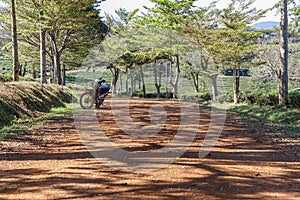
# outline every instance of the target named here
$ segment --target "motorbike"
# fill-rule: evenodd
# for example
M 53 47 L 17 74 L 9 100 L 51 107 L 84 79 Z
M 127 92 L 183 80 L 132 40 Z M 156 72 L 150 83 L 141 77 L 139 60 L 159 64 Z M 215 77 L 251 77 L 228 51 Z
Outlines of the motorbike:
M 110 88 L 109 84 L 102 84 L 107 81 L 103 80 L 105 79 L 99 78 L 95 80 L 93 87 L 93 89 L 88 90 L 81 95 L 80 100 L 80 106 L 84 109 L 91 109 L 94 104 L 96 108 L 100 108 L 109 92 Z

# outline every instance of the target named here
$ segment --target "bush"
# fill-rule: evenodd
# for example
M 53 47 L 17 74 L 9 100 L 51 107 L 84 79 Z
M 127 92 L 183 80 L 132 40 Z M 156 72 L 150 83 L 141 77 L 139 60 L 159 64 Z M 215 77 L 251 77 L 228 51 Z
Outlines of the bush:
M 278 105 L 279 101 L 278 96 L 278 92 L 273 91 L 271 92 L 262 92 L 258 98 L 256 100 L 256 104 L 263 106 L 274 106 Z
M 188 102 L 197 102 L 201 104 L 202 103 L 207 102 L 211 100 L 211 94 L 207 92 L 203 92 L 205 93 L 201 93 L 190 95 L 184 95 L 180 96 L 181 99 Z
M 241 91 L 239 95 L 239 101 L 242 103 L 252 104 L 256 104 L 262 106 L 273 106 L 277 105 L 279 101 L 278 98 L 278 92 L 274 91 L 270 92 L 256 91 Z M 226 96 L 226 101 L 229 102 L 233 102 L 233 95 L 232 93 L 228 93 Z
M 233 94 L 234 93 L 228 92 L 227 92 L 225 96 L 225 101 L 231 103 L 234 101 Z
M 0 82 L 7 82 L 12 81 L 12 76 L 9 74 L 5 75 L 0 75 Z
M 201 93 L 196 96 L 201 100 L 206 101 L 210 101 L 211 99 L 211 94 L 207 92 L 203 93 Z
M 275 106 L 279 104 L 278 92 L 276 91 L 267 92 L 261 91 L 242 91 L 244 92 L 240 92 L 240 94 L 239 99 L 241 103 L 254 104 L 256 104 L 262 106 Z M 298 91 L 293 91 L 289 93 L 287 101 L 287 106 L 291 108 L 300 108 L 300 92 Z M 233 94 L 229 92 L 226 96 L 226 101 L 229 102 L 233 102 Z
M 173 94 L 172 92 L 164 93 L 166 92 L 160 94 L 160 98 L 173 98 Z M 134 97 L 138 97 L 143 98 L 144 96 L 142 91 L 134 91 L 132 95 Z M 156 98 L 158 97 L 157 93 L 146 93 L 146 98 Z M 126 93 L 122 94 L 125 95 L 126 95 Z
M 289 92 L 288 99 L 287 103 L 289 107 L 296 108 L 300 108 L 300 92 L 298 91 L 291 91 L 293 92 Z

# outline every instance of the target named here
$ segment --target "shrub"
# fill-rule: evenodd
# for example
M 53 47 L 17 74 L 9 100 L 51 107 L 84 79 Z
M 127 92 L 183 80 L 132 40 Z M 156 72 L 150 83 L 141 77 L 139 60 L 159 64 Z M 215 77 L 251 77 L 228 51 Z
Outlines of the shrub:
M 211 100 L 211 94 L 207 92 L 203 93 L 199 93 L 197 96 L 200 100 L 207 101 Z
M 194 102 L 196 101 L 200 103 L 206 102 L 211 100 L 211 96 L 210 93 L 206 92 L 202 93 L 201 93 L 189 95 L 184 95 L 180 96 L 181 99 L 185 101 Z
M 5 75 L 0 75 L 0 82 L 7 82 L 12 81 L 12 77 L 11 74 L 7 74 Z
M 231 103 L 234 101 L 233 94 L 234 93 L 229 92 L 227 93 L 226 93 L 225 97 L 225 101 Z
M 287 103 L 289 107 L 298 108 L 300 108 L 300 92 L 298 91 L 291 91 L 293 92 L 289 92 L 288 97 Z
M 278 93 L 277 91 L 273 91 L 271 92 L 262 92 L 260 96 L 257 98 L 257 102 L 256 103 L 262 106 L 274 106 L 278 105 L 279 101 L 278 97 Z
M 242 103 L 252 104 L 256 104 L 262 106 L 273 106 L 277 105 L 279 101 L 278 98 L 278 92 L 274 91 L 270 92 L 256 91 L 241 91 L 239 95 L 239 101 Z M 226 96 L 226 101 L 229 102 L 233 102 L 233 95 L 232 93 L 228 93 Z
M 160 98 L 173 98 L 173 94 L 172 92 L 164 93 L 166 92 L 160 94 Z M 142 91 L 134 91 L 132 95 L 134 97 L 138 97 L 143 98 L 144 96 Z M 158 97 L 157 93 L 146 93 L 146 98 L 156 98 Z M 125 95 L 126 95 L 126 93 L 122 94 Z

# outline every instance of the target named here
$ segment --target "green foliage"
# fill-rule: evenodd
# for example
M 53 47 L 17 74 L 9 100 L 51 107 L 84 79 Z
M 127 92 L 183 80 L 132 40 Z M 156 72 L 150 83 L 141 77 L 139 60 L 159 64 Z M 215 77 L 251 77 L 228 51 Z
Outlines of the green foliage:
M 152 0 L 155 4 L 154 8 L 147 9 L 151 12 L 150 13 L 145 21 L 145 24 L 165 28 L 179 30 L 189 37 L 189 42 L 198 45 L 201 52 L 205 52 L 205 56 L 209 58 L 210 65 L 205 66 L 203 65 L 204 61 L 190 62 L 188 56 L 187 59 L 188 67 L 195 68 L 192 70 L 186 69 L 185 72 L 192 72 L 192 76 L 198 76 L 196 66 L 203 66 L 199 72 L 209 77 L 213 77 L 217 75 L 221 66 L 227 65 L 235 70 L 240 69 L 241 65 L 255 54 L 255 50 L 257 45 L 255 42 L 259 38 L 261 34 L 250 29 L 248 25 L 261 18 L 266 11 L 253 9 L 251 7 L 255 0 L 232 0 L 228 6 L 222 10 L 216 9 L 216 2 L 211 3 L 208 7 L 196 7 L 192 4 L 196 1 L 190 0 L 178 0 L 174 1 L 168 0 Z M 236 94 L 240 91 L 236 86 L 234 93 Z M 198 60 L 200 60 L 200 56 L 198 54 Z M 184 51 L 180 51 L 181 54 L 185 52 Z M 211 68 L 208 70 L 208 66 Z
M 20 59 L 21 63 L 26 62 L 35 62 L 39 63 L 39 35 L 40 29 L 46 30 L 47 36 L 51 35 L 57 46 L 58 53 L 61 57 L 62 62 L 66 65 L 73 66 L 79 66 L 84 58 L 88 55 L 90 48 L 100 43 L 108 32 L 108 28 L 99 16 L 99 9 L 94 8 L 99 5 L 99 0 L 83 0 L 74 2 L 73 0 L 66 0 L 62 1 L 58 0 L 45 0 L 41 1 L 33 0 L 18 0 L 16 10 L 17 8 L 18 26 Z M 0 22 L 5 31 L 9 31 L 9 27 L 10 15 L 8 7 L 3 7 L 2 9 L 7 12 L 1 12 Z M 47 47 L 47 60 L 50 65 L 53 60 L 54 53 L 50 48 L 51 41 L 46 43 Z M 50 41 L 49 37 L 46 38 Z
M 278 93 L 277 91 L 269 92 L 263 92 L 259 91 L 255 92 L 250 92 L 249 90 L 249 93 L 247 92 L 244 93 L 244 98 L 247 102 L 248 103 L 255 104 L 253 103 L 263 106 L 274 106 L 278 104 Z
M 202 103 L 210 101 L 212 98 L 210 93 L 208 92 L 201 92 L 203 93 L 199 93 L 191 95 L 183 95 L 180 97 L 182 100 L 195 102 L 196 101 L 201 104 Z
M 232 0 L 228 7 L 223 9 L 221 15 L 220 25 L 219 29 L 213 31 L 212 39 L 213 39 L 207 48 L 210 53 L 214 56 L 215 61 L 220 62 L 229 62 L 229 65 L 239 68 L 241 63 L 243 59 L 250 56 L 254 53 L 256 45 L 255 42 L 260 36 L 261 34 L 250 29 L 248 25 L 252 23 L 256 20 L 262 17 L 262 15 L 267 11 L 258 10 L 249 8 L 254 2 L 256 0 Z
M 288 100 L 287 102 L 288 106 L 294 108 L 299 108 L 300 110 L 300 92 L 298 91 L 292 91 L 290 92 L 289 92 L 288 96 Z
M 152 26 L 165 28 L 178 29 L 183 29 L 184 25 L 178 21 L 182 21 L 192 9 L 193 7 L 193 3 L 197 0 L 177 0 L 173 1 L 167 0 L 149 0 L 154 3 L 156 5 L 152 8 L 148 8 L 149 13 L 147 17 L 143 18 L 145 24 L 149 24 Z
M 160 94 L 160 98 L 173 98 L 173 93 L 171 92 L 163 92 Z M 134 91 L 132 95 L 133 97 L 137 97 L 144 98 L 144 96 L 143 91 L 135 90 L 137 91 Z M 156 98 L 158 97 L 157 93 L 147 93 L 145 98 Z
M 10 74 L 3 74 L 1 75 L 0 76 L 0 82 L 7 82 L 12 81 L 12 75 Z
M 148 63 L 153 63 L 158 60 L 162 59 L 166 59 L 170 60 L 170 59 L 172 55 L 173 54 L 171 50 L 167 50 L 154 48 L 149 48 L 151 49 L 145 49 L 147 50 L 141 49 L 140 50 L 133 52 L 126 52 L 115 62 L 119 65 L 122 66 L 126 66 L 128 67 L 142 65 Z
M 299 3 L 298 5 L 294 4 L 297 6 L 293 6 L 290 10 L 290 18 L 291 22 L 290 23 L 290 28 L 289 26 L 290 30 L 290 34 L 297 37 L 298 36 L 299 38 L 300 33 L 300 29 L 299 25 L 300 21 L 300 7 Z
M 43 115 L 38 117 L 32 118 L 16 118 L 14 115 L 8 116 L 7 121 L 5 124 L 7 124 L 7 125 L 0 129 L 0 140 L 5 139 L 9 139 L 24 133 L 25 131 L 34 129 L 36 127 L 43 126 L 46 120 L 59 120 L 65 117 L 65 115 L 71 115 L 73 110 L 72 104 L 64 104 L 63 107 L 55 107 L 50 109 L 49 113 Z M 0 115 L 1 113 L 1 108 L 0 110 Z M 0 103 L 1 105 L 1 100 Z M 13 123 L 10 122 L 15 122 Z
M 0 102 L 0 114 L 4 120 L 0 120 L 0 127 L 12 123 L 14 119 L 23 118 L 27 118 L 36 117 L 43 114 L 48 112 L 54 107 L 63 107 L 65 103 L 69 103 L 73 100 L 69 90 L 56 87 L 48 85 L 41 87 L 41 85 L 37 83 L 19 82 L 21 83 L 1 83 Z
M 271 92 L 261 91 L 252 91 L 246 90 L 240 92 L 239 97 L 240 103 L 254 104 L 262 106 L 274 106 L 278 104 L 278 92 L 276 91 Z M 231 93 L 230 92 L 227 96 L 227 101 L 229 102 L 233 102 L 233 94 Z
M 274 106 L 278 105 L 279 101 L 278 96 L 278 91 L 273 91 L 269 92 L 263 91 L 243 90 L 240 93 L 240 103 L 246 103 L 250 105 L 254 105 L 253 104 L 265 107 Z M 298 91 L 290 91 L 288 97 L 287 102 L 287 106 L 291 108 L 300 108 L 300 92 Z M 227 97 L 226 101 L 229 102 L 233 102 L 233 93 L 229 93 L 225 96 Z
M 293 137 L 298 138 L 300 135 L 300 114 L 299 110 L 295 109 L 288 109 L 284 107 L 272 106 L 247 105 L 239 104 L 241 105 L 236 105 L 230 108 L 229 111 L 236 113 L 247 121 L 250 126 L 252 125 L 259 126 L 259 128 L 263 128 L 267 133 L 272 133 L 280 136 L 287 137 Z

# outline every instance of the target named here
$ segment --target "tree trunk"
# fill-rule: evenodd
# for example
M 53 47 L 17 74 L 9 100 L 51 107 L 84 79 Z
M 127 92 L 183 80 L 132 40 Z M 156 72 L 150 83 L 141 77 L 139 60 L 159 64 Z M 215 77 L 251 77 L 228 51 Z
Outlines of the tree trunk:
M 126 75 L 126 79 L 125 83 L 126 87 L 125 85 L 126 89 L 126 94 L 129 95 L 129 79 L 131 76 L 131 72 L 127 70 Z
M 280 33 L 280 44 L 281 48 L 280 49 L 281 65 L 279 75 L 279 81 L 278 85 L 279 95 L 279 104 L 283 105 L 284 104 L 285 104 L 287 99 L 288 93 L 288 17 L 287 0 L 281 0 L 281 12 Z
M 54 82 L 54 73 L 53 60 L 51 61 L 50 70 L 50 81 L 49 81 L 52 85 Z
M 159 64 L 159 70 L 158 75 L 157 72 L 157 65 L 154 65 L 154 71 L 155 81 L 155 85 L 157 92 L 157 97 L 160 98 L 161 94 L 160 90 L 161 86 L 161 64 Z M 157 78 L 157 74 L 159 77 Z
M 173 88 L 173 98 L 178 98 L 178 85 L 180 73 L 179 55 L 176 55 L 176 73 L 175 77 L 174 82 L 170 81 L 170 83 Z
M 65 87 L 66 83 L 66 71 L 65 66 L 66 65 L 62 64 L 62 74 L 61 72 L 62 78 L 62 85 L 64 85 Z
M 40 83 L 42 84 L 47 83 L 46 70 L 46 44 L 45 37 L 46 31 L 42 29 L 40 31 Z
M 15 0 L 11 0 L 11 10 L 12 26 L 11 30 L 12 32 L 12 54 L 13 72 L 13 81 L 18 81 L 19 79 L 19 71 L 20 69 L 18 55 L 18 49 L 17 32 L 16 14 L 15 5 Z
M 138 79 L 138 89 L 141 90 L 141 78 L 139 74 Z
M 206 83 L 203 76 L 202 75 L 201 82 L 201 91 L 204 92 L 205 92 L 206 84 Z
M 23 69 L 22 76 L 24 77 L 26 74 L 27 70 L 26 66 L 27 68 L 27 63 L 25 62 Z
M 146 98 L 147 97 L 145 84 L 144 77 L 143 68 L 144 67 L 140 66 L 140 73 L 142 84 L 143 97 Z
M 40 83 L 42 84 L 47 83 L 46 70 L 46 30 L 42 28 L 43 14 L 42 10 L 40 5 L 38 6 L 40 10 L 39 12 L 40 30 Z
M 134 70 L 130 69 L 130 87 L 129 96 L 132 97 L 135 90 L 135 86 L 134 75 L 132 71 Z
M 60 53 L 59 53 L 55 39 L 55 36 L 48 34 L 48 37 L 51 45 L 52 57 L 54 73 L 54 79 L 53 81 L 59 85 L 63 84 L 62 83 L 61 68 L 60 57 Z
M 119 94 L 121 91 L 122 93 L 123 87 L 123 82 L 122 73 L 119 74 L 120 85 L 118 89 Z
M 60 60 L 60 56 L 58 52 L 54 53 L 54 68 L 56 72 L 55 74 L 56 78 L 56 82 L 58 85 L 62 85 L 62 81 L 61 68 Z
M 117 94 L 117 83 L 119 76 L 120 71 L 119 68 L 118 68 L 114 66 L 110 66 L 110 68 L 109 68 L 111 72 L 113 78 L 112 81 L 112 94 Z
M 218 95 L 217 82 L 217 78 L 218 74 L 214 74 L 216 75 L 213 75 L 209 78 L 211 78 L 212 86 L 212 99 L 215 100 L 216 100 L 216 98 Z
M 239 102 L 239 91 L 240 81 L 239 68 L 235 67 L 234 66 L 233 73 L 233 80 L 234 78 L 233 82 L 234 98 L 234 102 L 235 104 Z
M 36 72 L 34 68 L 31 72 L 31 74 L 33 79 L 36 79 Z
M 194 86 L 195 93 L 198 93 L 199 91 L 199 73 L 197 72 L 191 72 L 190 74 L 192 78 Z

